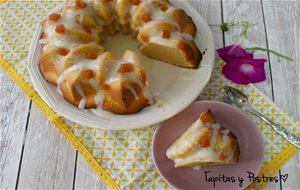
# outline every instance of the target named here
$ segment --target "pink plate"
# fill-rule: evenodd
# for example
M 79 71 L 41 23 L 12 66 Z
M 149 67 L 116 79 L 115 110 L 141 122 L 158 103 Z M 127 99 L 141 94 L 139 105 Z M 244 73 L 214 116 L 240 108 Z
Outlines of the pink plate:
M 253 175 L 257 176 L 262 166 L 264 153 L 263 146 L 263 139 L 259 130 L 251 119 L 246 114 L 236 107 L 224 103 L 213 101 L 200 101 L 194 103 L 182 112 L 161 124 L 156 131 L 153 138 L 152 149 L 152 154 L 156 168 L 160 174 L 165 180 L 169 184 L 175 188 L 180 189 L 211 189 L 215 190 L 222 189 L 245 189 L 251 182 L 249 176 Z M 240 153 L 239 161 L 236 165 L 207 166 L 198 171 L 191 168 L 174 168 L 174 162 L 166 157 L 166 151 L 169 146 L 184 132 L 186 128 L 196 120 L 202 112 L 206 110 L 210 108 L 220 125 L 232 131 L 239 141 Z

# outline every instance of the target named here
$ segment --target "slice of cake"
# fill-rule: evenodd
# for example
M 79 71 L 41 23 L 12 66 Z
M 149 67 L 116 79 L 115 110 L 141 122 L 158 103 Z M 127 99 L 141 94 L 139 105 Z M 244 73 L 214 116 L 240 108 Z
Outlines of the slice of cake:
M 189 68 L 198 68 L 202 56 L 194 41 L 191 41 L 189 37 L 180 32 L 175 24 L 163 21 L 152 21 L 139 30 L 138 39 L 142 44 L 140 49 L 146 56 L 165 62 L 182 67 Z
M 238 162 L 239 154 L 239 147 L 237 139 L 232 132 L 220 126 L 216 121 L 211 111 L 209 110 L 202 113 L 199 118 L 168 148 L 166 153 L 167 157 L 175 162 L 175 167 L 184 167 L 205 166 L 209 165 L 230 164 L 234 164 Z

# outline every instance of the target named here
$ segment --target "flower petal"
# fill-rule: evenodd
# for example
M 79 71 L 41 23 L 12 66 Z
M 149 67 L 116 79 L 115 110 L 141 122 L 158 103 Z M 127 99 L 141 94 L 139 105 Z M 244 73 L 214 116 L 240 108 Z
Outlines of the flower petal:
M 217 52 L 220 58 L 224 60 L 227 64 L 228 63 L 237 59 L 248 58 L 253 58 L 253 54 L 248 52 L 240 46 L 238 45 L 231 45 L 223 48 L 217 49 Z
M 253 70 L 253 71 L 247 73 L 247 75 L 245 71 L 245 73 L 248 77 L 251 83 L 255 83 L 265 81 L 266 79 L 266 77 L 264 67 L 264 63 L 268 60 L 262 59 L 253 59 L 252 62 L 248 62 L 254 67 Z
M 235 61 L 228 63 L 223 67 L 222 72 L 225 76 L 228 79 L 234 82 L 234 83 L 247 85 L 247 84 L 251 83 L 250 82 L 247 77 L 240 72 L 239 73 L 239 68 L 241 64 L 239 61 Z
M 255 83 L 265 81 L 266 77 L 264 69 L 264 63 L 268 60 L 262 59 L 239 59 L 228 63 L 223 67 L 222 72 L 225 76 L 227 78 L 238 84 L 242 84 L 246 85 L 250 83 Z

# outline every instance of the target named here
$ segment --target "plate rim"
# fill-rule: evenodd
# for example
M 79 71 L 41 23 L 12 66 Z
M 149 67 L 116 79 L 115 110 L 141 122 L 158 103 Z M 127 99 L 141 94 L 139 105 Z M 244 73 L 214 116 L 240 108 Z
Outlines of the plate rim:
M 35 89 L 41 97 L 54 111 L 72 121 L 79 123 L 79 124 L 96 128 L 111 130 L 125 130 L 141 128 L 148 127 L 166 120 L 177 114 L 186 108 L 198 97 L 201 92 L 205 87 L 209 81 L 213 72 L 215 52 L 214 40 L 213 37 L 212 32 L 205 20 L 198 11 L 195 10 L 189 3 L 184 1 L 185 2 L 179 2 L 184 4 L 191 14 L 199 16 L 199 22 L 204 29 L 206 35 L 207 41 L 207 46 L 208 50 L 205 52 L 208 54 L 206 70 L 206 75 L 203 79 L 202 83 L 199 88 L 195 90 L 194 94 L 188 95 L 191 97 L 185 102 L 184 106 L 178 106 L 177 104 L 175 111 L 171 111 L 165 112 L 162 116 L 158 118 L 154 118 L 149 121 L 145 123 L 142 121 L 136 122 L 135 125 L 132 124 L 125 127 L 119 126 L 115 126 L 111 123 L 107 124 L 100 123 L 93 120 L 86 119 L 86 121 L 81 120 L 85 116 L 78 116 L 76 117 L 68 114 L 64 105 L 58 105 L 50 100 L 51 98 L 43 86 L 40 77 L 35 74 L 34 68 L 32 68 L 33 57 L 35 54 L 35 52 L 39 47 L 38 41 L 34 40 L 36 36 L 40 36 L 41 32 L 41 26 L 39 21 L 38 26 L 35 31 L 29 47 L 28 59 L 28 63 L 27 67 L 30 77 L 32 83 Z M 56 7 L 52 10 L 50 10 L 48 14 L 52 12 L 56 12 L 63 8 L 63 2 Z M 178 2 L 175 0 L 171 0 L 171 2 Z
M 261 139 L 262 145 L 262 153 L 263 157 L 260 164 L 259 169 L 259 171 L 254 175 L 258 175 L 259 172 L 263 166 L 264 157 L 264 153 L 265 147 L 263 143 L 263 139 L 264 141 L 262 134 L 253 120 L 244 112 L 235 106 L 219 101 L 213 100 L 200 100 L 194 102 L 186 108 L 186 109 L 194 104 L 202 103 L 215 103 L 223 105 L 227 105 L 232 108 L 238 110 L 238 112 L 239 112 L 247 117 L 251 123 L 255 126 L 255 130 L 259 132 L 259 139 Z M 160 127 L 162 126 L 162 123 L 160 123 L 154 132 L 151 141 L 151 156 L 156 170 L 165 182 L 173 188 L 178 189 L 169 181 L 164 176 L 159 169 L 159 168 L 156 163 L 156 160 L 154 154 L 154 140 Z M 240 189 L 244 189 L 248 187 L 248 186 L 252 184 L 251 183 L 247 186 Z M 172 118 L 168 118 L 171 119 L 176 116 L 178 115 L 174 115 Z M 218 190 L 217 188 L 214 189 Z

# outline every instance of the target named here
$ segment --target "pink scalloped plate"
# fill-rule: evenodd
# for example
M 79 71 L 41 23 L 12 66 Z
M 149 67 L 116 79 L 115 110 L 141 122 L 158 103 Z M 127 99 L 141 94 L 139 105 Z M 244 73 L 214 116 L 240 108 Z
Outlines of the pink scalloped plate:
M 203 189 L 207 190 L 211 189 L 216 190 L 224 190 L 245 189 L 251 182 L 249 176 L 257 176 L 262 166 L 264 152 L 262 135 L 254 123 L 246 114 L 236 107 L 224 103 L 213 101 L 200 101 L 194 103 L 177 115 L 162 123 L 157 129 L 153 137 L 152 150 L 152 154 L 155 165 L 158 171 L 167 183 L 177 189 Z M 230 130 L 238 139 L 240 150 L 239 163 L 232 165 L 224 165 L 203 167 L 199 170 L 195 170 L 192 168 L 174 168 L 174 162 L 166 157 L 166 150 L 185 130 L 189 126 L 201 115 L 199 114 L 209 109 L 212 111 L 220 125 Z

